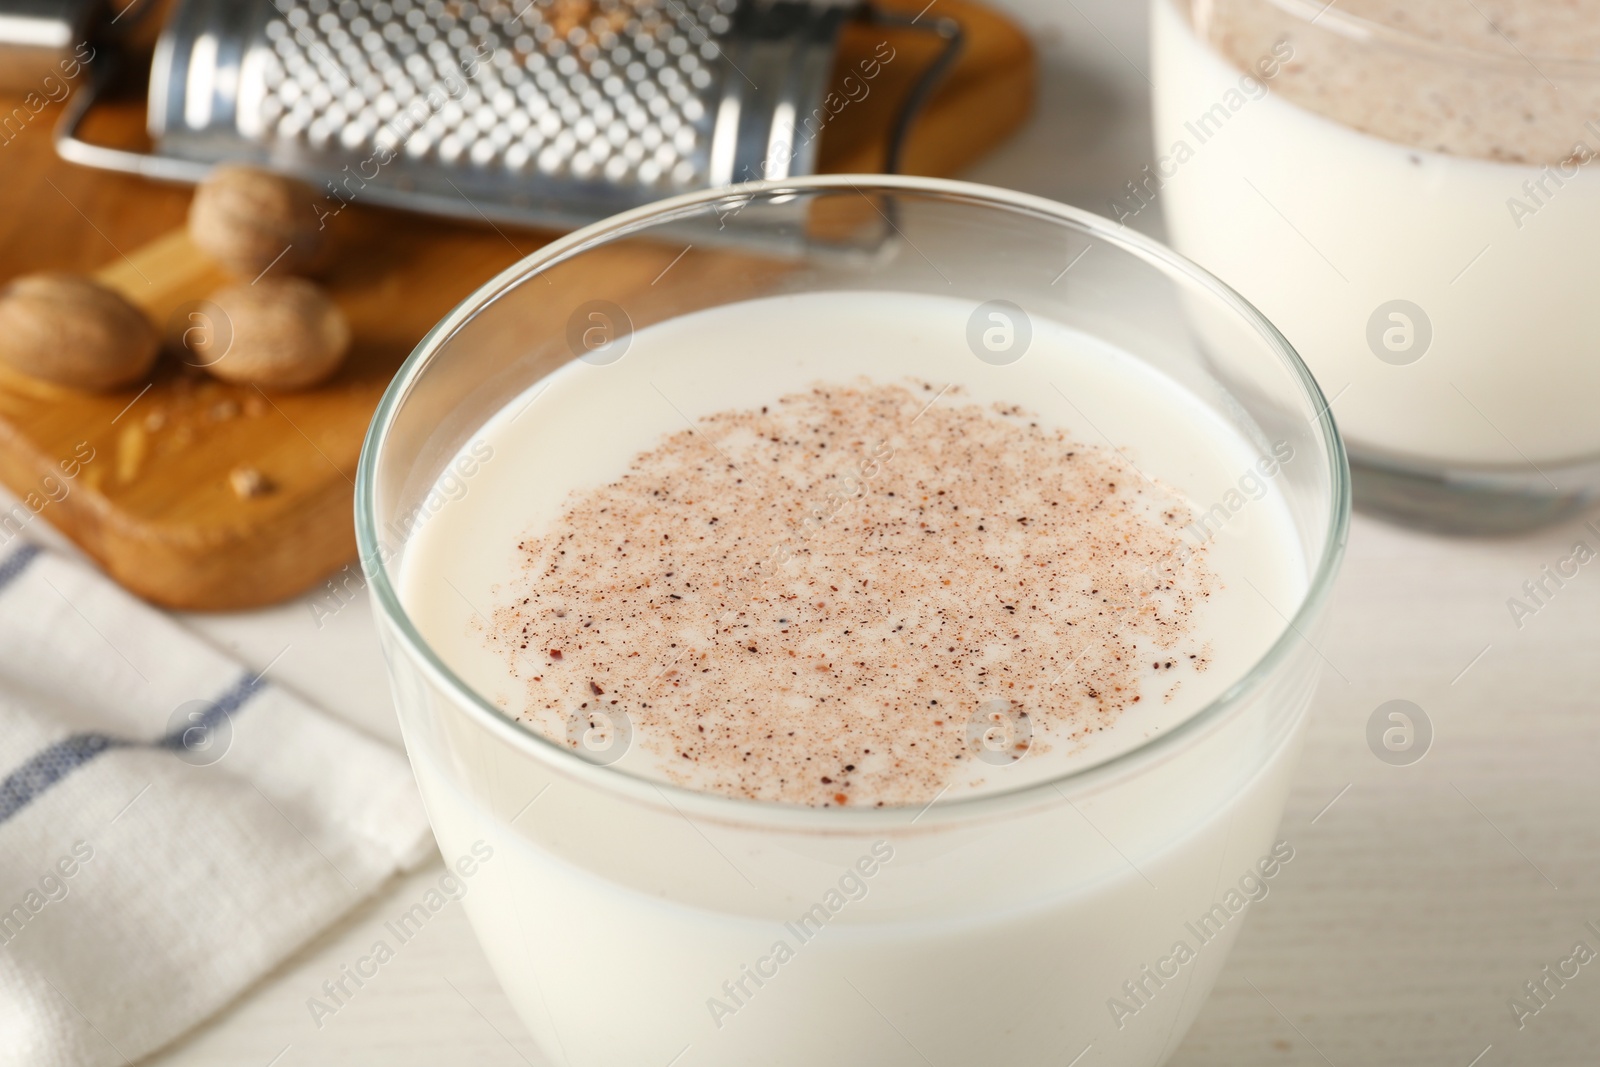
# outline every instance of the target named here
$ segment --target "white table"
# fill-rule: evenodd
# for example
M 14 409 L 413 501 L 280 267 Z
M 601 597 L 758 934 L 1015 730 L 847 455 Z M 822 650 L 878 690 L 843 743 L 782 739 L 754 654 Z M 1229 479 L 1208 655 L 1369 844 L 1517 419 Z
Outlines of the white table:
M 1581 538 L 1600 549 L 1600 537 L 1573 521 L 1534 536 L 1491 542 L 1439 541 L 1357 518 L 1330 630 L 1319 649 L 1330 662 L 1282 831 L 1298 852 L 1252 915 L 1215 991 L 1173 1062 L 1182 1065 L 1408 1065 L 1592 1064 L 1600 1060 L 1600 960 L 1588 965 L 1519 1031 L 1507 1001 L 1581 939 L 1600 952 L 1584 921 L 1600 921 L 1600 602 L 1600 562 L 1586 568 L 1518 630 L 1505 601 Z M 338 1013 L 317 1027 L 305 1003 L 343 965 L 368 952 L 383 922 L 407 909 L 440 873 L 437 864 L 396 883 L 283 965 L 225 1012 L 150 1062 L 163 1067 L 346 1065 L 544 1064 L 494 980 L 458 906 L 447 907 Z M 1038 112 L 1025 133 L 967 176 L 1106 211 L 1109 198 L 1150 158 L 1142 5 L 1135 0 L 1028 0 L 1017 7 L 1036 33 L 1044 68 Z M 271 677 L 375 735 L 399 743 L 368 605 L 359 600 L 319 627 L 308 599 L 267 611 L 188 619 L 194 628 L 259 669 L 276 660 Z M 1430 753 L 1415 766 L 1388 767 L 1367 749 L 1366 722 L 1376 706 L 1397 697 L 1422 705 L 1437 731 Z

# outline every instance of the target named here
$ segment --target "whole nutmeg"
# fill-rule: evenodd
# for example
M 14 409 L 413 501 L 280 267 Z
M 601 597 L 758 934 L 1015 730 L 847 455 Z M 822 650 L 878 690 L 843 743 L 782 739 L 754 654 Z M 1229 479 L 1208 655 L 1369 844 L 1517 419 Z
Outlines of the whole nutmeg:
M 0 291 L 0 362 L 28 376 L 66 386 L 90 390 L 109 390 L 130 384 L 145 375 L 152 367 L 160 348 L 157 332 L 142 311 L 117 292 L 87 277 L 62 273 L 41 273 L 16 279 Z
M 215 168 L 198 187 L 190 206 L 188 228 L 192 243 L 231 272 L 254 279 L 271 265 L 289 275 L 315 269 L 322 262 L 326 241 L 314 206 L 324 198 L 305 183 L 247 166 L 225 165 Z
M 301 278 L 268 279 L 223 289 L 210 298 L 225 319 L 225 328 L 213 330 L 196 339 L 193 349 L 201 364 L 212 374 L 227 381 L 280 389 L 295 389 L 315 385 L 335 373 L 350 347 L 351 330 L 342 312 L 319 286 Z

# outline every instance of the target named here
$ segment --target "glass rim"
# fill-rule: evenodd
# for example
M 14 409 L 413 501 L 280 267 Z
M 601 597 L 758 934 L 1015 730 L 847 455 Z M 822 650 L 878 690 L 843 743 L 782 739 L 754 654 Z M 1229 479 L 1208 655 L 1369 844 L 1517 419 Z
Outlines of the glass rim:
M 1600 78 L 1600 60 L 1527 51 L 1509 42 L 1512 52 L 1497 52 L 1425 37 L 1408 30 L 1344 11 L 1328 0 L 1266 0 L 1274 7 L 1310 26 L 1325 28 L 1349 39 L 1425 55 L 1435 60 L 1463 65 L 1503 68 L 1536 78 L 1544 78 L 1544 73 L 1536 63 L 1561 66 L 1566 73 Z
M 1164 245 L 1094 213 L 1034 195 L 976 183 L 901 175 L 817 175 L 799 178 L 752 182 L 675 196 L 601 220 L 547 244 L 489 279 L 436 324 L 406 358 L 382 396 L 364 439 L 355 484 L 355 521 L 359 559 L 383 624 L 391 625 L 413 660 L 477 725 L 558 774 L 638 802 L 735 825 L 759 824 L 830 833 L 858 834 L 922 821 L 923 829 L 958 819 L 975 820 L 1064 798 L 1063 787 L 1092 788 L 1180 749 L 1240 708 L 1290 654 L 1308 623 L 1325 605 L 1343 556 L 1352 505 L 1348 460 L 1326 397 L 1294 348 L 1262 313 L 1221 280 Z M 1026 214 L 1106 240 L 1165 273 L 1178 275 L 1248 323 L 1277 355 L 1313 408 L 1326 459 L 1332 499 L 1321 554 L 1310 571 L 1304 595 L 1264 653 L 1225 690 L 1181 722 L 1104 761 L 1033 782 L 942 801 L 942 793 L 925 807 L 814 808 L 785 802 L 734 797 L 690 788 L 586 760 L 495 706 L 447 666 L 413 624 L 389 576 L 390 555 L 381 538 L 377 510 L 377 474 L 388 434 L 415 382 L 458 329 L 512 288 L 583 252 L 705 210 L 710 205 L 820 193 L 869 191 L 926 195 L 981 208 Z

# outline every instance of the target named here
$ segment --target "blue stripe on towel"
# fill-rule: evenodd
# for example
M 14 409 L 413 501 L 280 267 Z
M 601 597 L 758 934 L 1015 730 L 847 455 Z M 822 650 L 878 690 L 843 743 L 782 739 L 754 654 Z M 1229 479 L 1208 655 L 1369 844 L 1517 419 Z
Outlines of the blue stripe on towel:
M 208 732 L 226 717 L 230 716 L 267 684 L 258 677 L 247 671 L 235 685 L 210 704 L 198 718 L 181 726 L 155 742 L 154 747 L 173 750 L 184 748 L 184 738 L 188 731 L 199 727 Z
M 70 736 L 42 750 L 0 782 L 0 824 L 5 821 L 74 770 L 84 765 L 106 750 L 115 747 L 127 747 L 130 743 L 100 734 L 82 734 Z
M 241 679 L 209 705 L 198 720 L 152 742 L 136 742 L 99 733 L 88 733 L 71 735 L 41 750 L 0 781 L 0 825 L 51 788 L 56 783 L 105 752 L 116 749 L 137 748 L 174 750 L 182 747 L 183 732 L 201 724 L 210 727 L 239 709 L 267 685 L 249 671 Z M 15 560 L 14 556 L 0 564 L 0 585 L 4 584 L 5 570 Z
M 0 590 L 4 590 L 14 579 L 18 577 L 41 552 L 40 547 L 32 542 L 25 542 L 0 562 Z

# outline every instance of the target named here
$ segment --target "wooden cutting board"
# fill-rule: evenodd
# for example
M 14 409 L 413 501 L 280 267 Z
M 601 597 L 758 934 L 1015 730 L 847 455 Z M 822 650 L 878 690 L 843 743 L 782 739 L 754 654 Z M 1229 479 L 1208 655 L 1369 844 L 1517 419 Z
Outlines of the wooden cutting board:
M 0 372 L 0 477 L 24 502 L 0 517 L 0 548 L 34 520 L 54 523 L 128 589 L 158 604 L 181 609 L 228 610 L 271 604 L 316 586 L 354 557 L 353 481 L 362 438 L 377 402 L 399 364 L 432 325 L 478 285 L 551 239 L 547 233 L 476 227 L 375 209 L 345 211 L 344 255 L 323 281 L 351 321 L 356 339 L 348 363 L 329 384 L 303 393 L 274 393 L 218 382 L 168 353 L 149 380 L 119 393 L 86 395 Z M 45 269 L 90 272 L 127 295 L 161 325 L 230 280 L 191 246 L 182 228 L 190 191 L 66 165 L 55 156 L 49 139 L 56 109 L 53 105 L 0 137 L 0 282 Z M 1034 77 L 1032 49 L 1018 27 L 986 8 L 959 0 L 935 0 L 930 12 L 959 19 L 967 37 L 961 58 L 910 134 L 903 167 L 910 173 L 948 174 L 973 161 L 1012 132 L 1030 110 Z M 842 43 L 838 78 L 887 38 L 897 51 L 864 99 L 847 106 L 822 137 L 820 169 L 837 174 L 880 170 L 890 123 L 902 97 L 938 47 L 929 34 L 852 25 Z M 99 106 L 83 135 L 107 143 L 138 143 L 143 126 L 142 100 Z M 274 487 L 268 494 L 241 499 L 229 478 L 241 467 L 258 472 Z M 915 14 L 926 0 L 888 0 L 883 7 Z M 0 96 L 0 116 L 11 112 L 21 101 Z

